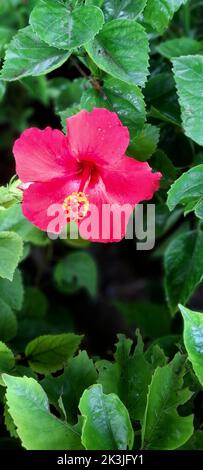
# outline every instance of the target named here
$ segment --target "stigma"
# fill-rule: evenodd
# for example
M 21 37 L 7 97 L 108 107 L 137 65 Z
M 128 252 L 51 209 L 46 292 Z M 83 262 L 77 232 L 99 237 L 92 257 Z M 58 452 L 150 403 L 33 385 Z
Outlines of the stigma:
M 80 191 L 81 192 L 74 192 L 66 197 L 63 203 L 63 207 L 66 213 L 67 221 L 71 221 L 72 220 L 76 222 L 79 220 L 81 220 L 86 216 L 89 209 L 89 201 L 87 196 L 84 192 Z

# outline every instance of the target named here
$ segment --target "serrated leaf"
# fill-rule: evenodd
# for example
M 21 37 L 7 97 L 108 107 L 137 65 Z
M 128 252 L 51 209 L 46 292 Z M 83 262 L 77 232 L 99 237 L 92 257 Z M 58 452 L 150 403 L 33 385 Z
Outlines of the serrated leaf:
M 139 131 L 143 127 L 145 119 L 145 105 L 143 96 L 139 88 L 134 85 L 130 85 L 112 77 L 109 77 L 104 80 L 103 86 L 100 92 L 93 89 L 89 89 L 84 92 L 81 99 L 80 106 L 90 111 L 95 107 L 104 107 L 117 113 L 123 124 L 128 127 L 129 131 L 132 132 Z
M 1 374 L 10 372 L 10 370 L 14 368 L 15 364 L 15 360 L 12 350 L 7 347 L 8 346 L 1 341 L 0 342 L 0 385 L 2 385 L 4 384 L 1 378 Z
M 6 428 L 9 433 L 11 437 L 18 438 L 18 433 L 17 435 L 16 427 L 12 418 L 9 412 L 8 406 L 6 402 L 4 408 L 4 423 L 6 427 Z M 4 386 L 4 381 L 3 384 Z
M 7 81 L 17 80 L 23 77 L 30 76 L 36 76 L 46 74 L 59 67 L 69 58 L 70 52 L 51 47 L 50 47 L 44 42 L 39 39 L 30 26 L 29 26 L 18 31 L 18 32 L 13 38 L 7 49 L 5 59 L 0 78 Z
M 92 297 L 96 296 L 97 290 L 97 270 L 96 265 L 93 258 L 88 253 L 80 251 L 80 252 L 71 253 L 62 260 L 56 266 L 54 274 L 55 280 L 60 291 L 67 293 L 72 293 L 84 287 Z
M 185 56 L 189 55 L 196 54 L 201 51 L 203 51 L 203 43 L 196 40 L 190 37 L 183 37 L 179 38 L 171 39 L 170 40 L 160 43 L 156 48 L 156 49 L 162 56 L 167 58 L 169 59 L 181 56 Z
M 16 317 L 9 305 L 6 303 L 0 298 L 0 339 L 3 341 L 8 341 L 15 337 L 17 332 L 17 322 Z
M 193 433 L 193 415 L 183 417 L 178 414 L 177 407 L 184 404 L 191 397 L 192 393 L 187 388 L 183 389 L 183 380 L 185 359 L 178 353 L 171 363 L 161 368 L 159 366 L 155 371 L 149 389 L 144 419 L 142 427 L 142 448 L 148 450 L 172 450 L 176 449 L 185 443 Z
M 64 373 L 58 377 L 54 377 L 50 375 L 46 377 L 41 383 L 51 402 L 56 408 L 59 408 L 59 399 L 62 399 L 68 421 L 73 422 L 77 421 L 78 407 L 79 401 L 84 390 L 95 383 L 97 379 L 97 373 L 93 362 L 87 355 L 86 351 L 82 351 L 75 357 L 69 360 L 68 364 L 65 368 Z
M 178 307 L 178 303 L 185 304 L 192 294 L 202 278 L 203 272 L 203 232 L 193 230 L 195 231 L 189 231 L 179 235 L 171 242 L 166 250 L 164 258 L 165 276 L 165 288 L 168 304 L 172 314 L 174 315 Z
M 92 6 L 82 6 L 71 10 L 68 5 L 58 0 L 40 0 L 32 12 L 30 18 L 30 23 L 34 31 L 36 32 L 40 39 L 52 46 L 62 49 L 71 49 L 79 47 L 91 40 L 102 27 L 104 20 L 102 11 L 98 7 Z
M 142 420 L 146 404 L 147 390 L 151 379 L 152 371 L 149 363 L 145 360 L 142 341 L 140 336 L 138 336 L 138 344 L 133 354 L 130 354 L 130 350 L 133 342 L 129 339 L 126 339 L 124 335 L 119 335 L 119 341 L 116 346 L 115 361 L 114 363 L 106 360 L 101 360 L 96 363 L 99 373 L 98 382 L 102 384 L 105 393 L 116 393 L 128 409 L 130 416 L 133 420 Z
M 23 296 L 24 292 L 23 288 L 21 272 L 17 269 L 16 270 L 12 281 L 10 281 L 6 279 L 0 279 L 0 299 L 1 299 L 11 307 L 11 309 L 18 310 L 20 310 L 22 306 L 23 300 Z
M 3 26 L 1 26 L 0 29 L 0 58 L 1 60 L 4 56 L 5 48 L 8 43 L 10 40 L 12 36 L 13 32 L 11 29 Z
M 121 450 L 132 449 L 134 437 L 133 429 L 129 417 L 127 410 L 117 395 L 113 394 L 105 395 L 102 390 L 102 386 L 98 384 L 99 385 L 94 385 L 85 391 L 80 399 L 79 408 L 84 419 L 82 431 L 82 443 L 87 450 Z
M 22 240 L 19 235 L 13 232 L 2 231 L 0 234 L 0 277 L 5 278 L 11 281 L 13 280 L 14 272 L 22 255 L 23 251 L 23 244 Z
M 191 56 L 181 57 L 173 59 L 173 68 L 181 110 L 182 121 L 185 134 L 200 145 L 203 145 L 203 111 L 202 113 L 203 105 L 203 56 L 199 55 Z
M 69 358 L 71 358 L 77 350 L 83 337 L 72 333 L 66 333 L 68 334 L 52 335 L 46 335 L 36 338 L 27 344 L 26 348 L 25 353 L 30 365 L 34 371 L 44 374 L 51 372 L 54 372 L 62 368 Z
M 24 377 L 23 378 L 15 377 L 4 374 L 3 378 L 7 388 L 6 397 L 8 408 L 17 429 L 17 433 L 22 442 L 22 446 L 29 450 L 76 450 L 81 449 L 80 435 L 76 429 L 68 424 L 58 419 L 50 413 L 48 399 L 42 388 L 35 379 Z
M 159 128 L 150 124 L 145 124 L 145 125 L 142 130 L 135 135 L 132 140 L 128 149 L 128 153 L 129 155 L 134 157 L 138 160 L 140 161 L 144 161 L 150 158 L 155 151 L 157 147 L 159 140 L 160 131 Z
M 187 308 L 182 305 L 179 305 L 179 308 L 182 314 L 184 321 L 184 343 L 190 360 L 192 364 L 194 370 L 202 386 L 203 384 L 203 313 L 193 311 Z
M 162 34 L 167 27 L 173 16 L 178 9 L 188 1 L 186 0 L 148 0 L 147 5 L 144 11 L 144 20 L 148 23 L 158 32 Z
M 143 10 L 146 5 L 147 1 L 148 0 L 105 0 L 103 8 L 104 14 L 107 21 L 120 18 L 123 19 L 135 19 Z
M 203 163 L 192 168 L 188 171 L 182 174 L 172 185 L 168 192 L 167 205 L 171 211 L 179 204 L 184 204 L 187 208 L 188 204 L 192 204 L 192 210 L 198 209 L 197 205 L 200 203 L 203 196 Z
M 137 85 L 143 86 L 146 80 L 148 67 L 148 54 L 149 50 L 148 39 L 144 28 L 133 20 L 112 20 L 104 25 L 104 26 L 100 33 L 90 42 L 85 45 L 86 50 L 91 58 L 96 64 L 100 68 L 114 77 L 119 79 L 127 83 Z

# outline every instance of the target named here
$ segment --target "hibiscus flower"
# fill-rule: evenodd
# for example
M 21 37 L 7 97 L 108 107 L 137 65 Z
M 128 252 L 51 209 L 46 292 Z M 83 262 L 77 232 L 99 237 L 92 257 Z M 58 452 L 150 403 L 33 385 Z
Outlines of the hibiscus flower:
M 129 133 L 127 127 L 124 127 L 116 114 L 105 109 L 99 108 L 94 108 L 93 112 L 81 111 L 67 120 L 67 137 L 60 130 L 53 130 L 48 127 L 43 130 L 32 128 L 25 130 L 14 145 L 13 151 L 16 162 L 16 171 L 22 183 L 23 193 L 22 211 L 25 217 L 42 230 L 50 232 L 50 212 L 49 208 L 56 204 L 60 205 L 63 214 L 62 225 L 72 220 L 78 224 L 80 233 L 83 237 L 100 242 L 117 241 L 124 237 L 129 217 L 136 205 L 142 201 L 151 199 L 158 188 L 161 174 L 157 172 L 153 173 L 148 163 L 138 161 L 125 155 L 126 150 L 129 144 Z M 114 207 L 114 216 L 110 218 L 110 229 L 105 215 L 107 207 Z M 120 217 L 120 211 L 126 204 L 128 208 L 127 215 Z M 87 237 L 87 224 L 91 224 L 90 235 Z M 60 228 L 53 229 L 53 223 L 51 232 L 57 233 Z

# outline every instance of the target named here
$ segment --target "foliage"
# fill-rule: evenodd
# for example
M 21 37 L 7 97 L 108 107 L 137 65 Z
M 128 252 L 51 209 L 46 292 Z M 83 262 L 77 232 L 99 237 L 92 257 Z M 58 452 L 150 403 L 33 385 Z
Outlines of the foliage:
M 141 450 L 203 449 L 201 405 L 203 378 L 203 317 L 201 301 L 203 272 L 203 58 L 203 1 L 189 0 L 33 0 L 29 2 L 17 0 L 0 0 L 0 123 L 1 129 L 0 150 L 2 157 L 0 200 L 0 445 L 8 449 L 49 450 Z M 11 153 L 14 140 L 28 127 L 61 127 L 66 134 L 66 119 L 83 109 L 90 111 L 95 107 L 101 107 L 117 113 L 122 123 L 129 128 L 130 143 L 126 154 L 142 162 L 148 161 L 153 170 L 162 172 L 161 185 L 152 202 L 156 204 L 156 245 L 151 251 L 137 251 L 135 240 L 128 240 L 105 246 L 70 237 L 71 226 L 67 226 L 67 239 L 52 240 L 24 217 L 21 207 L 22 195 L 21 182 L 14 176 L 15 170 Z

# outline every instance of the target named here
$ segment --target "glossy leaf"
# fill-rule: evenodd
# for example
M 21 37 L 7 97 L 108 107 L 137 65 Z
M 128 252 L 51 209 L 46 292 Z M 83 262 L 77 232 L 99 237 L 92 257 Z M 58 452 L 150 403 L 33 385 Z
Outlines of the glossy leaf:
M 193 311 L 187 308 L 182 305 L 178 305 L 182 314 L 184 321 L 184 343 L 190 360 L 192 364 L 194 370 L 202 386 L 203 384 L 203 313 Z
M 15 363 L 15 359 L 12 350 L 7 347 L 8 346 L 1 341 L 0 342 L 0 385 L 4 385 L 1 378 L 1 374 L 10 372 L 10 370 L 14 368 Z
M 139 24 L 132 20 L 113 20 L 107 23 L 106 23 L 100 33 L 90 42 L 85 45 L 88 54 L 98 67 L 111 75 L 127 83 L 143 86 L 146 80 L 148 65 L 148 41 L 146 33 L 143 27 Z
M 83 6 L 76 8 L 70 9 L 69 6 L 59 0 L 40 0 L 32 12 L 30 18 L 30 23 L 34 31 L 36 32 L 40 39 L 52 46 L 62 49 L 68 49 L 68 50 L 82 46 L 85 43 L 91 40 L 101 28 L 104 20 L 102 11 L 98 8 L 93 6 Z
M 50 413 L 48 401 L 47 397 L 41 386 L 32 378 L 25 377 L 21 378 L 4 374 L 3 379 L 7 387 L 6 398 L 9 411 L 17 428 L 17 432 L 22 442 L 22 445 L 28 450 L 60 450 L 67 449 L 76 450 L 81 449 L 80 435 L 76 429 L 68 424 L 58 419 Z
M 122 19 L 135 19 L 143 10 L 146 5 L 147 1 L 148 0 L 105 0 L 103 8 L 104 14 L 107 21 L 109 20 L 121 18 Z
M 2 231 L 0 234 L 0 277 L 5 278 L 12 281 L 14 273 L 23 251 L 23 246 L 22 239 L 16 233 L 12 232 Z
M 201 281 L 203 273 L 203 232 L 193 230 L 195 231 L 189 231 L 179 235 L 171 242 L 166 250 L 164 258 L 165 274 L 165 288 L 167 300 L 172 314 L 176 312 L 178 307 L 178 303 L 186 303 L 193 293 L 195 289 Z
M 0 78 L 8 81 L 17 80 L 23 77 L 30 76 L 36 76 L 46 74 L 59 67 L 69 58 L 70 52 L 50 47 L 45 43 L 39 39 L 30 26 L 19 30 L 12 40 L 7 49 L 5 59 Z
M 72 333 L 66 333 L 68 334 L 54 335 L 47 335 L 41 336 L 31 341 L 27 346 L 25 352 L 27 358 L 32 369 L 40 373 L 44 374 L 50 372 L 54 372 L 62 368 L 71 356 L 72 357 L 77 350 L 83 337 Z
M 163 56 L 169 59 L 176 57 L 182 56 L 186 56 L 191 54 L 197 54 L 201 51 L 203 51 L 203 43 L 189 37 L 182 37 L 180 38 L 170 39 L 170 40 L 163 42 L 156 47 L 156 50 Z
M 152 371 L 150 365 L 145 359 L 143 351 L 143 345 L 141 337 L 138 335 L 138 344 L 133 354 L 130 354 L 132 343 L 131 339 L 127 339 L 122 335 L 119 336 L 119 341 L 116 346 L 115 361 L 114 363 L 106 360 L 97 361 L 97 366 L 99 373 L 98 382 L 102 384 L 105 393 L 116 393 L 128 409 L 130 415 L 133 420 L 142 420 L 146 404 L 146 400 L 148 388 L 151 378 Z
M 177 407 L 184 404 L 192 395 L 188 388 L 183 388 L 184 362 L 184 358 L 177 354 L 171 363 L 161 368 L 159 366 L 155 371 L 149 389 L 144 419 L 142 427 L 142 448 L 148 450 L 172 450 L 176 449 L 185 443 L 189 439 L 193 432 L 193 415 L 183 417 L 178 414 Z
M 101 385 L 94 385 L 85 391 L 80 399 L 79 408 L 84 419 L 82 431 L 82 443 L 87 450 L 119 450 L 132 449 L 134 436 L 133 429 L 129 418 L 128 411 L 120 400 L 117 395 L 113 394 L 106 395 L 103 393 Z
M 93 362 L 87 355 L 86 351 L 81 351 L 78 355 L 69 360 L 68 364 L 65 368 L 64 373 L 58 377 L 54 377 L 49 374 L 41 383 L 51 403 L 59 410 L 59 400 L 61 397 L 66 415 L 68 421 L 73 422 L 77 422 L 78 407 L 79 401 L 85 389 L 97 381 L 97 373 Z
M 185 4 L 188 0 L 148 0 L 147 5 L 144 11 L 144 20 L 148 23 L 158 32 L 162 34 L 167 27 L 172 18 L 174 14 L 180 7 L 180 6 Z
M 137 133 L 133 139 L 132 140 L 128 149 L 128 153 L 130 156 L 134 156 L 137 160 L 144 161 L 150 158 L 155 151 L 157 147 L 159 141 L 159 137 L 160 133 L 159 128 L 150 124 L 145 124 L 145 125 L 141 131 Z
M 182 121 L 185 134 L 200 145 L 203 145 L 203 114 L 202 110 L 203 106 L 203 57 L 200 55 L 191 56 L 184 57 L 180 57 L 173 60 L 173 68 L 181 110 Z
M 188 171 L 182 174 L 172 185 L 168 192 L 167 205 L 171 211 L 179 204 L 183 204 L 188 210 L 188 205 L 192 204 L 190 208 L 196 212 L 197 210 L 197 214 L 201 219 L 201 213 L 198 211 L 201 206 L 203 194 L 203 164 L 195 166 Z

